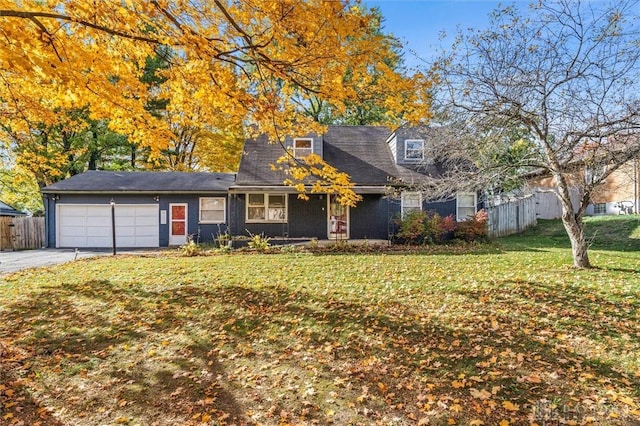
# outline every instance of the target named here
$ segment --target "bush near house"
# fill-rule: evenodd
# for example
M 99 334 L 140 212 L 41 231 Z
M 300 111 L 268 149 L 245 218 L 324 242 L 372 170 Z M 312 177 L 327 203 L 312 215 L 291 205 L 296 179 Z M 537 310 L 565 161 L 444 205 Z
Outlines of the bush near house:
M 408 244 L 416 245 L 423 244 L 442 244 L 455 238 L 461 240 L 469 242 L 478 241 L 486 241 L 488 237 L 487 221 L 488 217 L 486 211 L 480 210 L 471 218 L 462 222 L 456 222 L 453 215 L 443 217 L 436 212 L 412 211 L 408 213 L 403 217 L 398 220 L 399 231 L 397 235 L 399 241 Z
M 469 242 L 478 241 L 486 241 L 488 238 L 488 228 L 487 224 L 488 218 L 488 213 L 483 209 L 476 213 L 473 217 L 467 220 L 457 223 L 454 232 L 455 238 Z

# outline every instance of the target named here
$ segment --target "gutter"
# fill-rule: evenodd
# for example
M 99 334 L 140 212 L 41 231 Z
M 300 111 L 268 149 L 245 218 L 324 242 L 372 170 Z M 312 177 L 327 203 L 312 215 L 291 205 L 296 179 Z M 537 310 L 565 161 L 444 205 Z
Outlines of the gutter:
M 210 190 L 212 189 L 204 190 L 174 190 L 170 191 L 162 190 L 146 190 L 142 191 L 124 190 L 72 190 L 54 189 L 44 190 L 44 189 L 40 191 L 44 194 L 76 194 L 81 195 L 85 194 L 98 195 L 114 194 L 129 195 L 140 195 L 185 194 L 189 195 L 190 194 L 196 195 L 197 194 L 216 194 L 228 192 L 228 189 Z
M 295 188 L 282 186 L 236 186 L 229 188 L 229 194 L 242 194 L 250 192 L 268 193 L 276 193 L 297 194 L 298 192 Z M 351 189 L 357 194 L 379 194 L 388 192 L 389 186 L 356 186 Z M 310 185 L 305 189 L 310 190 Z

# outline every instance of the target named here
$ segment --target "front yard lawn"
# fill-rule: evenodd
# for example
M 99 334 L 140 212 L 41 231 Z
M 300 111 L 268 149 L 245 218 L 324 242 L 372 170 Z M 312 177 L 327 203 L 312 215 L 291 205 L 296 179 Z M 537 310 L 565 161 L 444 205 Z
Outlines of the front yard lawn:
M 590 221 L 595 237 L 591 257 L 598 269 L 574 271 L 566 239 L 558 230 L 557 222 L 548 222 L 526 235 L 508 238 L 480 250 L 455 248 L 451 253 L 330 254 L 288 253 L 181 257 L 174 253 L 143 257 L 103 257 L 0 277 L 0 424 L 55 425 L 347 424 L 413 425 L 634 424 L 640 421 L 640 219 L 632 217 Z

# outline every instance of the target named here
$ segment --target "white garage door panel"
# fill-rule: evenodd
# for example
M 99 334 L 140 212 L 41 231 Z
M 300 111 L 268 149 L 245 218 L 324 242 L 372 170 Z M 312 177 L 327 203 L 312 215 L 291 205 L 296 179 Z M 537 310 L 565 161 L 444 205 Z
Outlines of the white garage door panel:
M 57 220 L 58 226 L 57 247 L 86 247 L 107 248 L 112 246 L 111 209 L 110 205 L 67 205 L 59 204 Z M 159 205 L 116 205 L 115 210 L 116 232 L 116 247 L 159 247 Z
M 138 226 L 151 226 L 156 227 L 158 224 L 158 219 L 155 217 L 153 218 L 145 216 L 137 216 L 135 222 L 137 227 Z

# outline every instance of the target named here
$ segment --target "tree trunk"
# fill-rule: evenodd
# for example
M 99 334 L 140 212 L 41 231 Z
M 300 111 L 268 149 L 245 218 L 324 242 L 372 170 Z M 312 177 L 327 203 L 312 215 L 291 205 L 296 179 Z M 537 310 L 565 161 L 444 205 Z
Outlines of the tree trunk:
M 568 183 L 565 177 L 561 174 L 555 174 L 554 177 L 558 191 L 558 196 L 562 206 L 562 221 L 571 243 L 574 267 L 579 268 L 590 268 L 591 266 L 588 255 L 588 246 L 584 234 L 584 224 L 582 220 L 584 209 L 580 207 L 576 213 L 572 202 Z M 588 202 L 588 197 L 581 197 L 581 203 Z
M 97 170 L 98 152 L 98 138 L 99 136 L 97 131 L 94 127 L 91 131 L 92 135 L 92 143 L 90 143 L 89 148 L 88 170 Z
M 584 224 L 581 219 L 577 219 L 575 216 L 567 217 L 563 213 L 563 223 L 570 240 L 572 248 L 573 259 L 574 267 L 583 269 L 592 267 L 588 256 L 588 246 L 584 234 Z

